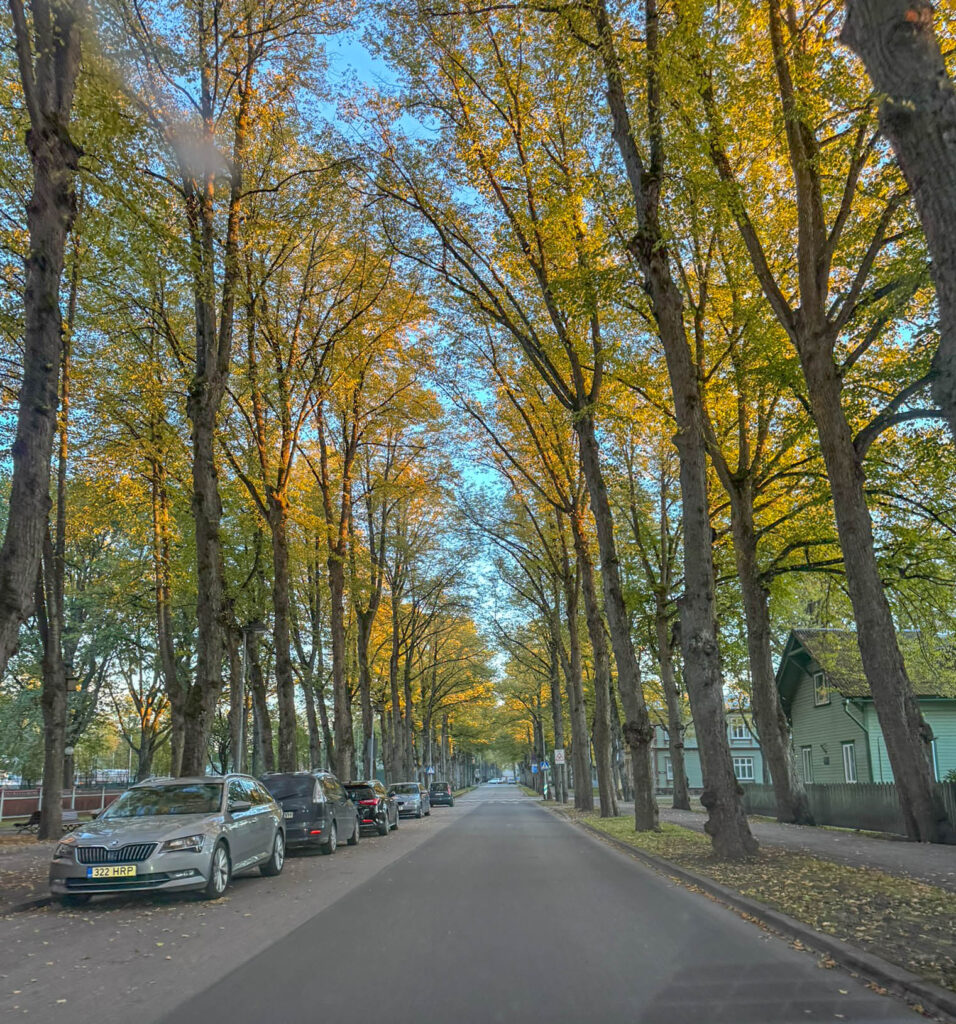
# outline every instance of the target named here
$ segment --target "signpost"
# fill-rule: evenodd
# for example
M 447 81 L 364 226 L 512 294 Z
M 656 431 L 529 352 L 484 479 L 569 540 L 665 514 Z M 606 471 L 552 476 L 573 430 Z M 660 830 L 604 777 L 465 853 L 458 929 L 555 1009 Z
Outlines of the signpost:
M 554 761 L 556 765 L 565 765 L 565 752 L 564 748 L 555 748 L 554 753 Z
M 540 768 L 542 772 L 550 770 L 550 764 L 547 760 L 543 760 L 545 761 L 541 762 Z
M 539 767 L 537 763 L 533 762 L 531 766 L 531 773 L 533 774 L 537 774 L 539 770 Z

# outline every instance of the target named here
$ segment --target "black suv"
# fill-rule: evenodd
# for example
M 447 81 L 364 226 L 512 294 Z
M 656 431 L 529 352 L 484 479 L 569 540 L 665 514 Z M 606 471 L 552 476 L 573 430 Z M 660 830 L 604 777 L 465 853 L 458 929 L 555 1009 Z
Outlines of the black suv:
M 388 794 L 383 784 L 377 778 L 363 782 L 350 782 L 345 785 L 345 789 L 355 805 L 359 815 L 360 824 L 364 828 L 375 828 L 380 835 L 386 835 L 392 827 L 397 829 L 399 820 L 397 800 Z
M 349 845 L 357 845 L 360 834 L 360 825 L 355 805 L 333 774 L 322 771 L 289 773 L 272 773 L 262 776 L 261 781 L 282 809 L 285 822 L 287 846 L 317 846 L 326 854 L 334 853 L 341 838 L 346 837 Z
M 447 782 L 431 782 L 429 789 L 429 798 L 432 805 L 444 804 L 453 807 L 455 802 L 451 787 Z

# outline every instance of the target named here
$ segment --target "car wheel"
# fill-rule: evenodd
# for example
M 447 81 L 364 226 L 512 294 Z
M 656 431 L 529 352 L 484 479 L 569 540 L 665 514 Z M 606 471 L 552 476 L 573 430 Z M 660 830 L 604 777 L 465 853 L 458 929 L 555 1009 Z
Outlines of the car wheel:
M 216 899 L 222 896 L 228 886 L 231 876 L 231 865 L 226 844 L 220 841 L 216 844 L 211 858 L 209 878 L 203 892 L 203 896 L 208 899 Z
M 331 825 L 328 839 L 320 845 L 322 852 L 327 855 L 333 854 L 337 847 L 337 829 L 334 820 Z
M 60 903 L 65 907 L 77 907 L 85 905 L 91 900 L 93 894 L 85 893 L 72 893 L 60 896 Z
M 275 834 L 272 850 L 270 857 L 267 861 L 260 866 L 260 871 L 263 876 L 272 877 L 280 874 L 284 865 L 285 855 L 285 842 L 283 834 L 281 830 L 277 830 Z
M 360 837 L 360 826 L 358 818 L 356 816 L 353 832 L 347 842 L 349 846 L 355 846 L 358 844 Z
M 431 811 L 431 807 L 429 804 L 428 810 L 427 810 L 424 812 L 426 816 L 430 816 Z
M 379 835 L 383 836 L 387 835 L 390 829 L 388 821 L 387 811 L 378 827 L 378 831 Z

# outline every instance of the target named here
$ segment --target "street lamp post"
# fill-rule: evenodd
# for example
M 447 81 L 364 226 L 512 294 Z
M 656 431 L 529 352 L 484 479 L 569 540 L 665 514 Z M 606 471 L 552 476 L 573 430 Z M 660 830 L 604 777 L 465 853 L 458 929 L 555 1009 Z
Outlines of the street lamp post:
M 260 621 L 254 619 L 242 627 L 242 662 L 238 698 L 234 703 L 237 714 L 238 722 L 233 724 L 232 748 L 233 770 L 240 773 L 244 771 L 247 720 L 246 715 L 247 649 L 250 637 L 261 635 L 267 631 L 266 625 Z

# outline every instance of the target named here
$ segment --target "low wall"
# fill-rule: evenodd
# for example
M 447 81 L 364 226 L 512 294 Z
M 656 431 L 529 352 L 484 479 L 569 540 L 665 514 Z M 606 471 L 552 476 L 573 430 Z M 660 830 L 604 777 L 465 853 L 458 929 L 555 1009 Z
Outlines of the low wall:
M 905 835 L 906 831 L 896 786 L 891 783 L 845 783 L 841 784 L 814 784 L 806 787 L 811 811 L 817 824 L 895 833 Z M 743 802 L 747 813 L 775 816 L 777 812 L 773 788 L 767 785 L 745 784 Z M 936 788 L 951 824 L 956 828 L 956 783 L 936 783 Z

